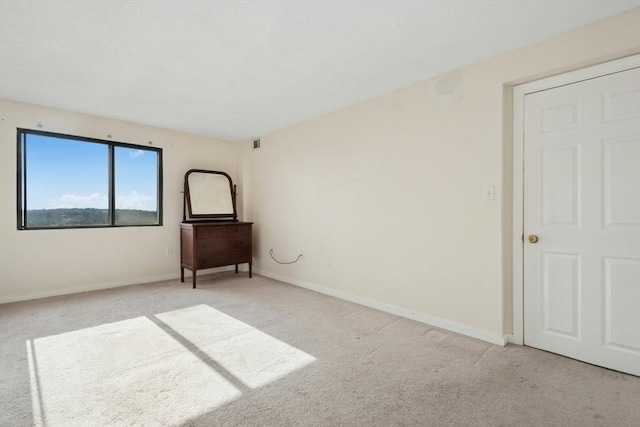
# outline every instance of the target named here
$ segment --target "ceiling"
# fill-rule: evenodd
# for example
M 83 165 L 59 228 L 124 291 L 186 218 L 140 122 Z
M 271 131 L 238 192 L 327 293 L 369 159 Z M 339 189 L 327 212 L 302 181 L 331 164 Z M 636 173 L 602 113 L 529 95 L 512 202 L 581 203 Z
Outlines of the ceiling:
M 534 1 L 518 0 L 396 1 L 71 1 L 0 0 L 0 98 L 8 99 L 234 141 L 246 140 L 273 132 L 486 58 L 534 43 L 640 5 L 640 0 L 596 0 Z

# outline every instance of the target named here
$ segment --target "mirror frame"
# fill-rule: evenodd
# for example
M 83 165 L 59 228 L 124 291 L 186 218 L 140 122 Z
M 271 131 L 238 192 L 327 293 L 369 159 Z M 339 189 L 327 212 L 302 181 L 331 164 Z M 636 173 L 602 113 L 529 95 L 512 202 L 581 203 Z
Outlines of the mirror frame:
M 235 190 L 231 177 L 226 172 L 198 169 L 191 169 L 185 173 L 184 180 L 184 202 L 187 208 L 183 210 L 183 222 L 191 222 L 191 220 L 228 220 L 237 221 L 236 197 Z M 200 173 L 220 175 L 224 176 L 229 181 L 229 190 L 233 208 L 233 212 L 225 213 L 199 214 L 193 214 L 189 186 L 189 176 L 193 173 Z

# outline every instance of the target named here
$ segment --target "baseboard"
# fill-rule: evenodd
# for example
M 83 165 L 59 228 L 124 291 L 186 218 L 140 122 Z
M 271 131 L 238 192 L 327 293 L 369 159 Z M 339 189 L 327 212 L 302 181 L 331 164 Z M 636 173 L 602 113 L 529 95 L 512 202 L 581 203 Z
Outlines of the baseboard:
M 139 284 L 174 279 L 179 277 L 179 274 L 169 274 L 167 275 L 142 277 L 133 279 L 107 282 L 86 286 L 70 288 L 57 289 L 43 292 L 39 292 L 21 295 L 5 297 L 0 297 L 0 304 L 44 298 L 86 292 Z
M 96 284 L 80 287 L 57 289 L 44 292 L 39 292 L 14 296 L 4 297 L 0 297 L 0 304 L 38 299 L 87 292 L 127 286 L 133 285 L 150 283 L 162 281 L 180 279 L 179 270 L 174 273 L 156 276 L 148 276 Z M 234 266 L 230 266 L 212 269 L 202 270 L 198 270 L 198 277 L 215 272 L 228 271 L 233 270 Z M 185 282 L 187 277 L 191 277 L 191 272 L 185 269 Z
M 330 296 L 407 318 L 477 339 L 501 346 L 505 346 L 507 342 L 507 336 L 480 330 L 439 317 L 396 306 L 371 299 L 336 290 L 319 285 L 275 274 L 265 270 L 259 269 L 254 269 L 255 273 L 260 275 Z

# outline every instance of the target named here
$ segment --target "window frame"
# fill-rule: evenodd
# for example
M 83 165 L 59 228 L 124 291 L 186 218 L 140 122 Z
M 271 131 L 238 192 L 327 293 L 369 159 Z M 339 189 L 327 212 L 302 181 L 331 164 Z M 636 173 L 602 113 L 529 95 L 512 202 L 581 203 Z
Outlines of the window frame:
M 17 134 L 17 230 L 52 230 L 135 227 L 154 227 L 163 225 L 163 163 L 162 148 L 141 145 L 59 133 L 22 128 L 17 127 Z M 26 175 L 28 166 L 26 157 L 23 152 L 23 148 L 27 142 L 27 135 L 36 135 L 68 140 L 106 145 L 108 149 L 108 210 L 109 224 L 39 227 L 27 227 L 27 215 L 28 207 L 26 201 L 27 190 Z M 151 224 L 124 224 L 120 225 L 115 223 L 116 218 L 115 175 L 115 147 L 143 150 L 155 152 L 158 156 L 157 169 L 157 223 Z

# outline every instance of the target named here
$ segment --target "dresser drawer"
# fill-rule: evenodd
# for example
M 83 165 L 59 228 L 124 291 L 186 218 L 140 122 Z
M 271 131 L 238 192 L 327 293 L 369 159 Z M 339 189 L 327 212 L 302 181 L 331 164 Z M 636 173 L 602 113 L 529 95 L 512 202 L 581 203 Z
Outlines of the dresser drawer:
M 227 232 L 226 230 L 226 226 L 222 225 L 223 226 L 200 226 L 195 229 L 196 233 L 196 239 L 205 239 L 215 237 L 221 237 L 226 236 Z
M 251 232 L 251 225 L 249 224 L 234 224 L 232 225 L 227 225 L 226 228 L 226 232 L 229 234 L 250 234 Z
M 246 262 L 250 262 L 251 256 L 249 247 L 245 249 L 241 249 L 209 254 L 198 254 L 196 257 L 196 268 L 201 269 L 210 268 L 235 264 L 241 264 Z
M 203 226 L 197 227 L 196 232 L 196 239 L 204 239 L 212 237 L 220 237 L 229 235 L 240 234 L 251 234 L 251 224 L 234 224 L 232 225 L 213 225 Z
M 196 240 L 196 253 L 201 254 L 238 249 L 251 247 L 251 234 L 230 234 L 217 237 L 205 238 Z

